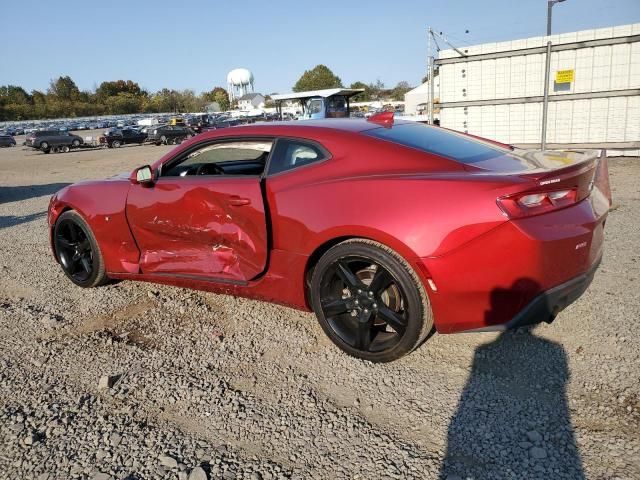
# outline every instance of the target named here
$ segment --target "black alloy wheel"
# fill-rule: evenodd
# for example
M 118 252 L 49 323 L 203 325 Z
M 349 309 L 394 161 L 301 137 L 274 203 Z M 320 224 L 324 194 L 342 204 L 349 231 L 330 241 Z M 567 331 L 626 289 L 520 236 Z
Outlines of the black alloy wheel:
M 430 333 L 433 323 L 427 298 L 421 283 L 414 272 L 404 259 L 385 246 L 366 240 L 351 240 L 333 247 L 320 259 L 312 276 L 311 289 L 312 304 L 323 329 L 335 344 L 351 355 L 368 360 L 383 362 L 397 359 L 413 350 Z
M 54 228 L 54 245 L 57 258 L 67 276 L 77 285 L 84 287 L 92 287 L 105 283 L 107 279 L 103 260 L 96 241 L 88 225 L 80 215 L 73 211 L 67 211 L 60 216 Z

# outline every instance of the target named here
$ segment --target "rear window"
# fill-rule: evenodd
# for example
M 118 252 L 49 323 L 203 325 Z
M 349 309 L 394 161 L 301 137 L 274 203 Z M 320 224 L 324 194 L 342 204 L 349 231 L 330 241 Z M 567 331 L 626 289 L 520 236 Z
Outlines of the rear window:
M 468 164 L 472 164 L 505 155 L 505 150 L 493 147 L 479 141 L 468 139 L 462 136 L 437 127 L 431 127 L 417 123 L 395 125 L 391 128 L 379 128 L 370 130 L 365 133 L 375 137 L 445 157 Z
M 495 146 L 482 141 L 466 137 L 439 127 L 432 127 L 418 123 L 404 123 L 395 125 L 391 128 L 382 127 L 365 131 L 367 135 L 451 159 L 455 161 L 488 170 L 507 172 L 529 170 L 538 167 L 534 163 L 520 156 L 515 155 L 509 150 Z

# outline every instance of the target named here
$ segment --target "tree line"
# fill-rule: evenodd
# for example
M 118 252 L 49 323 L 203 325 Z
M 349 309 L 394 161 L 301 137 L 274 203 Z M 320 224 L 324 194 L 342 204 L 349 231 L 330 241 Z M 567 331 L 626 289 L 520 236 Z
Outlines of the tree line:
M 217 102 L 223 112 L 232 107 L 227 91 L 221 87 L 197 94 L 192 89 L 178 90 L 164 88 L 154 93 L 150 93 L 131 80 L 104 81 L 93 91 L 80 90 L 68 75 L 51 80 L 47 91 L 32 90 L 28 92 L 20 86 L 10 85 L 0 86 L 0 121 L 77 117 L 120 114 L 172 112 L 187 112 L 204 111 L 207 104 Z M 343 87 L 342 80 L 324 65 L 317 65 L 312 69 L 304 72 L 292 88 L 295 92 L 338 87 Z M 376 83 L 353 82 L 349 88 L 363 88 L 364 92 L 353 99 L 357 101 L 368 101 L 384 99 L 402 100 L 405 93 L 411 89 L 407 82 L 400 82 L 393 88 L 387 88 L 379 79 Z M 270 99 L 267 95 L 267 105 L 271 107 Z
M 62 76 L 51 81 L 48 89 L 44 92 L 37 90 L 27 91 L 19 86 L 12 85 L 0 86 L 0 121 L 76 117 L 119 114 L 172 112 L 187 112 L 204 111 L 207 104 L 217 102 L 222 110 L 229 110 L 230 103 L 227 91 L 220 86 L 198 95 L 192 90 L 175 90 L 165 88 L 154 93 L 150 93 L 131 80 L 104 81 L 93 91 L 81 91 L 69 76 Z

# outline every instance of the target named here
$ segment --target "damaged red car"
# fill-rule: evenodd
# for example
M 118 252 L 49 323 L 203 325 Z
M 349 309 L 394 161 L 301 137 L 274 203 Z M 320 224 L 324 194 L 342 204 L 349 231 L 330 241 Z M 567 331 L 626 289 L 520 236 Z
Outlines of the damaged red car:
M 434 331 L 445 333 L 497 330 L 552 321 L 560 311 L 582 294 L 589 284 L 602 257 L 605 223 L 611 200 L 606 159 L 595 151 L 526 151 L 440 128 L 399 120 L 384 114 L 365 120 L 338 119 L 257 124 L 203 133 L 180 145 L 151 165 L 142 166 L 129 175 L 74 184 L 59 191 L 51 199 L 48 215 L 52 250 L 68 279 L 82 287 L 95 287 L 113 279 L 140 280 L 253 298 L 314 312 L 328 337 L 347 354 L 372 361 L 393 361 L 412 351 Z

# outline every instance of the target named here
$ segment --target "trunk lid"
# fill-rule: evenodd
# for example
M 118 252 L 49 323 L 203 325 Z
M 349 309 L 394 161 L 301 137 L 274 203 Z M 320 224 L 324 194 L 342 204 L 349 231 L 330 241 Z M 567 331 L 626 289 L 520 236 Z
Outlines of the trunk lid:
M 474 167 L 490 171 L 494 174 L 510 175 L 520 179 L 514 185 L 514 189 L 498 199 L 498 204 L 506 215 L 511 218 L 535 215 L 574 205 L 589 197 L 596 188 L 607 200 L 611 206 L 611 193 L 609 181 L 608 167 L 605 151 L 590 150 L 546 151 L 533 150 L 529 151 L 516 150 L 512 154 L 476 163 Z M 509 173 L 507 166 L 510 162 L 516 167 Z
M 576 203 L 589 196 L 594 187 L 598 188 L 611 204 L 611 193 L 609 181 L 608 165 L 605 150 L 578 150 L 556 151 L 535 151 L 526 151 L 523 156 L 528 162 L 537 165 L 537 169 L 523 173 L 523 177 L 537 182 L 536 188 L 544 191 L 559 190 L 570 188 L 576 188 Z

